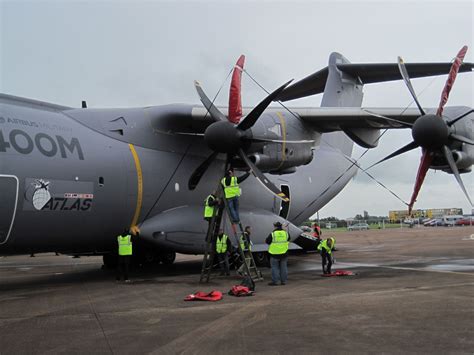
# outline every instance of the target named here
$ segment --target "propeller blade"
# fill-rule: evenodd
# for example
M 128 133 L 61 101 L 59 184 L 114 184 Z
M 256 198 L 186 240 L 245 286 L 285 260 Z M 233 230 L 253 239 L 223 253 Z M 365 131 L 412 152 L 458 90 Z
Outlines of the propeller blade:
M 245 60 L 245 56 L 241 55 L 238 60 L 235 66 L 233 71 L 229 94 L 229 99 L 228 118 L 231 123 L 238 124 L 242 116 L 241 86 L 241 78 Z
M 444 145 L 443 147 L 443 151 L 445 156 L 452 171 L 458 183 L 465 195 L 472 207 L 473 204 L 466 190 L 454 160 L 452 156 L 452 154 L 448 147 Z
M 472 108 L 471 110 L 450 121 L 448 122 L 447 123 L 447 124 L 449 127 L 456 123 L 458 121 L 470 114 L 474 112 L 474 111 Z
M 263 112 L 278 95 L 294 80 L 292 79 L 280 87 L 270 94 L 253 109 L 237 127 L 242 130 L 246 130 L 252 127 Z
M 470 145 L 474 145 L 474 141 L 466 137 L 455 134 L 450 134 L 450 138 L 451 138 L 460 142 L 465 143 Z
M 444 105 L 447 103 L 449 95 L 456 78 L 457 74 L 465 56 L 468 48 L 467 46 L 463 46 L 457 55 L 452 65 L 444 88 L 442 92 L 440 101 L 438 109 L 436 115 L 441 117 L 444 109 Z
M 413 142 L 410 143 L 401 148 L 387 156 L 381 160 L 376 163 L 372 165 L 366 169 L 364 170 L 368 170 L 373 167 L 379 164 L 380 163 L 390 159 L 394 157 L 409 151 L 415 149 L 419 147 L 419 145 L 413 141 Z
M 400 73 L 406 85 L 412 96 L 422 115 L 426 115 L 420 104 L 418 101 L 417 97 L 412 85 L 406 68 L 402 58 L 398 56 L 398 65 Z
M 420 163 L 417 174 L 414 188 L 409 205 L 409 215 L 411 215 L 412 209 L 418 195 L 427 172 L 431 164 L 432 160 L 432 155 L 430 151 L 424 149 Z
M 194 85 L 202 103 L 209 113 L 212 118 L 216 121 L 227 121 L 227 119 L 223 113 L 217 109 L 217 108 L 210 100 L 204 92 L 198 81 L 194 81 Z
M 287 203 L 290 199 L 283 193 L 269 180 L 265 176 L 250 160 L 242 149 L 239 149 L 239 155 L 241 158 L 250 169 L 251 172 L 264 187 L 277 197 L 281 199 Z
M 189 190 L 194 190 L 197 186 L 200 180 L 210 165 L 219 153 L 218 152 L 214 152 L 202 163 L 198 167 L 193 173 L 190 178 L 188 182 L 188 186 Z

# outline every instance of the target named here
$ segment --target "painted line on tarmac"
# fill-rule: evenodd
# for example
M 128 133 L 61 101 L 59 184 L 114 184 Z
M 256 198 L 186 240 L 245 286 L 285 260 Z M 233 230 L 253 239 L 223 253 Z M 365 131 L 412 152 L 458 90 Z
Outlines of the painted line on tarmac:
M 339 263 L 337 264 L 338 268 L 340 266 L 344 267 L 344 265 L 345 265 L 349 267 L 364 267 L 381 268 L 398 270 L 411 271 L 428 272 L 441 273 L 456 274 L 463 275 L 474 276 L 474 273 L 444 270 L 423 269 L 406 267 L 389 266 L 373 264 L 357 263 Z
M 75 267 L 85 265 L 102 265 L 101 263 L 87 262 L 83 263 L 83 262 L 79 263 L 63 263 L 57 264 L 59 263 L 51 264 L 29 264 L 1 263 L 0 265 L 0 269 L 4 269 L 23 268 L 39 268 L 54 267 L 69 266 L 73 266 Z

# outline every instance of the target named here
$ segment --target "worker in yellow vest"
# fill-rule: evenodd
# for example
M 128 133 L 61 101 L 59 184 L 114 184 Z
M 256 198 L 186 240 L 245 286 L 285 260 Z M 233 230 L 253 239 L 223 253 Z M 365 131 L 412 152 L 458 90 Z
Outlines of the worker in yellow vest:
M 252 243 L 250 238 L 251 232 L 251 228 L 250 226 L 246 226 L 243 233 L 240 238 L 240 246 L 243 251 L 251 250 Z
M 249 251 L 250 252 L 253 244 L 251 241 L 250 237 L 251 233 L 251 228 L 250 226 L 246 226 L 244 230 L 244 232 L 241 236 L 239 242 L 241 250 L 244 252 L 245 256 L 249 253 L 245 254 L 245 252 Z M 238 275 L 242 275 L 246 272 L 245 264 L 243 260 L 240 260 L 241 264 L 237 271 Z M 251 260 L 247 260 L 248 263 Z
M 288 255 L 290 236 L 283 228 L 282 224 L 278 221 L 274 223 L 274 229 L 272 233 L 270 233 L 266 239 L 266 243 L 270 245 L 268 251 L 270 255 L 270 261 L 272 273 L 272 281 L 268 284 L 271 286 L 275 286 L 279 284 L 285 285 L 287 281 L 287 277 L 288 273 L 287 268 Z
M 251 173 L 246 173 L 239 177 L 234 176 L 234 171 L 231 167 L 226 173 L 224 177 L 221 181 L 221 183 L 224 189 L 224 193 L 232 220 L 231 222 L 235 224 L 240 223 L 239 210 L 239 197 L 241 194 L 241 190 L 238 184 L 246 180 Z
M 224 275 L 224 272 L 228 277 L 230 274 L 229 267 L 229 263 L 228 256 L 232 250 L 232 243 L 228 237 L 221 228 L 218 235 L 216 239 L 216 253 L 221 271 L 220 276 Z
M 219 200 L 216 196 L 216 192 L 215 191 L 209 195 L 208 196 L 205 200 L 204 217 L 204 219 L 210 223 L 211 220 L 214 214 L 215 207 L 216 208 L 219 204 Z
M 331 269 L 333 262 L 332 252 L 335 251 L 335 245 L 336 241 L 334 237 L 331 237 L 321 241 L 317 248 L 317 249 L 320 253 L 322 258 L 322 266 L 323 274 L 331 274 Z
M 117 236 L 118 250 L 118 255 L 117 272 L 116 279 L 118 283 L 122 277 L 126 283 L 130 282 L 128 275 L 130 262 L 133 253 L 132 244 L 132 236 L 127 228 L 124 228 L 123 233 Z

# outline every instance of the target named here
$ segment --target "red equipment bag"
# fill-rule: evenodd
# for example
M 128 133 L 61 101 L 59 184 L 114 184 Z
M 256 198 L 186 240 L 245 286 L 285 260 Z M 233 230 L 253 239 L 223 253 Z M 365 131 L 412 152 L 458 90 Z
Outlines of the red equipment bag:
M 217 301 L 222 299 L 222 292 L 215 290 L 212 291 L 208 293 L 199 291 L 193 294 L 188 295 L 183 299 L 186 301 L 193 301 L 197 300 L 208 301 Z
M 336 270 L 336 271 L 330 274 L 326 274 L 320 275 L 324 277 L 342 276 L 349 276 L 356 275 L 353 272 L 344 270 Z
M 254 293 L 254 291 L 251 291 L 248 287 L 240 285 L 234 285 L 228 293 L 230 295 L 239 297 L 244 296 L 252 296 Z

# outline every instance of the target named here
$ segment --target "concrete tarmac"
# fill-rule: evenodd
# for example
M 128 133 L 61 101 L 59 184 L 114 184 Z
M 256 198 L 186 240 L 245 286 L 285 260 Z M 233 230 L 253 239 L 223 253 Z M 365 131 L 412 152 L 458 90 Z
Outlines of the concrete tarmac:
M 269 287 L 270 269 L 261 267 L 266 281 L 257 283 L 255 296 L 238 298 L 226 295 L 231 286 L 239 283 L 239 276 L 213 278 L 209 284 L 198 284 L 202 257 L 196 256 L 180 256 L 174 266 L 149 268 L 132 271 L 132 284 L 115 283 L 113 271 L 101 269 L 101 257 L 82 257 L 77 259 L 53 253 L 0 258 L 0 354 L 114 353 L 119 354 L 195 354 L 224 353 L 295 354 L 310 353 L 333 354 L 382 353 L 473 354 L 474 347 L 474 227 L 423 227 L 419 228 L 335 233 L 337 249 L 335 269 L 352 270 L 356 276 L 321 278 L 320 256 L 313 253 L 290 257 L 288 285 Z M 216 302 L 183 302 L 185 296 L 198 290 L 207 291 L 215 289 L 225 292 L 224 300 Z

